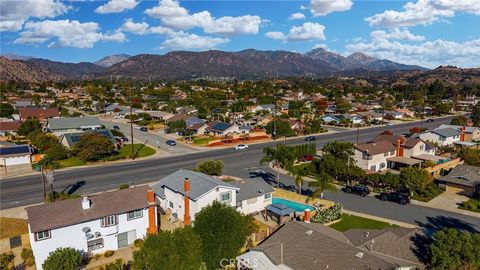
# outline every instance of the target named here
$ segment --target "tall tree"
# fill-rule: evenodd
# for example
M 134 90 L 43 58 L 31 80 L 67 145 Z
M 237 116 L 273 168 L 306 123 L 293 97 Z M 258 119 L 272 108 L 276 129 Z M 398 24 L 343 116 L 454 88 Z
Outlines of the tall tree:
M 277 168 L 277 187 L 281 186 L 280 185 L 280 172 L 278 169 L 282 168 L 288 170 L 293 164 L 295 158 L 293 152 L 288 147 L 283 144 L 277 144 L 276 148 L 268 147 L 263 149 L 264 156 L 259 163 L 263 164 L 267 162 L 271 162 L 272 166 Z
M 456 116 L 452 118 L 451 123 L 453 125 L 458 125 L 462 126 L 467 124 L 467 118 L 465 116 L 461 115 L 457 116 Z
M 7 103 L 0 102 L 0 117 L 10 117 L 14 112 L 14 108 L 11 104 Z
M 479 126 L 480 124 L 480 103 L 477 103 L 477 105 L 475 105 L 472 111 L 471 118 L 472 121 L 474 126 Z
M 97 133 L 92 132 L 90 133 L 86 133 L 81 136 L 79 141 L 74 145 L 72 152 L 77 156 L 82 159 L 86 161 L 95 161 L 109 156 L 113 153 L 115 148 L 113 144 L 109 139 L 102 135 Z
M 320 171 L 316 176 L 314 181 L 308 183 L 309 187 L 314 189 L 312 193 L 307 199 L 307 201 L 310 201 L 318 197 L 323 198 L 323 195 L 324 191 L 333 191 L 333 192 L 337 191 L 337 190 L 335 186 L 332 182 L 333 178 L 330 175 L 323 171 Z
M 32 133 L 37 131 L 41 131 L 42 127 L 38 119 L 28 118 L 30 119 L 27 119 L 22 123 L 17 131 L 17 134 L 23 136 L 27 136 Z
M 215 269 L 222 268 L 222 262 L 225 267 L 225 262 L 237 257 L 240 251 L 244 246 L 249 235 L 255 231 L 254 221 L 252 217 L 243 215 L 234 208 L 224 203 L 214 201 L 212 204 L 202 209 L 195 218 L 194 225 L 194 231 L 199 235 L 202 240 L 203 246 L 203 261 L 206 263 L 207 269 Z
M 134 251 L 133 256 L 132 268 L 138 270 L 156 270 L 171 269 L 194 270 L 200 270 L 202 265 L 202 243 L 200 238 L 190 226 L 183 228 L 178 228 L 173 231 L 161 231 L 156 235 L 148 235 L 138 251 Z

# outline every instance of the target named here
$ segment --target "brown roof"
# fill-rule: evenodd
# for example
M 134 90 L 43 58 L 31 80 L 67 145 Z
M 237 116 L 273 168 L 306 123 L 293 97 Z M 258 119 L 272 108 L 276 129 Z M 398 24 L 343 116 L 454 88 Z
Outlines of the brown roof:
M 279 243 L 283 243 L 283 263 L 294 269 L 314 270 L 323 269 L 392 269 L 397 265 L 357 248 L 347 240 L 349 239 L 338 232 L 321 224 L 310 224 L 292 221 L 287 223 L 259 245 L 251 250 L 263 252 L 273 263 L 277 265 L 281 264 L 281 247 Z
M 69 199 L 48 204 L 34 206 L 26 208 L 31 231 L 36 232 L 69 226 L 115 214 L 120 214 L 139 209 L 145 208 L 149 206 L 147 195 L 147 191 L 151 188 L 147 185 L 143 185 L 122 190 L 118 190 L 110 192 L 106 192 L 95 195 L 89 196 L 91 203 L 90 209 L 84 210 L 82 207 L 82 198 Z
M 4 122 L 0 122 L 0 131 L 15 131 L 21 126 L 21 122 L 19 121 L 6 121 Z
M 383 141 L 387 141 L 391 143 L 396 145 L 398 139 L 399 140 L 403 143 L 406 141 L 405 137 L 401 135 L 387 135 L 381 134 L 374 138 L 373 142 Z
M 176 114 L 166 120 L 169 122 L 173 122 L 182 120 L 186 120 L 192 116 L 189 116 L 185 114 Z
M 408 148 L 412 148 L 416 145 L 422 140 L 418 138 L 409 138 L 409 139 L 405 141 L 404 146 L 404 147 Z
M 36 118 L 40 120 L 42 120 L 53 117 L 57 117 L 59 116 L 59 112 L 58 108 L 21 108 L 19 109 L 18 110 L 20 115 L 22 119 L 26 119 L 30 117 L 32 118 Z
M 361 144 L 356 145 L 355 148 L 363 152 L 368 152 L 369 155 L 375 155 L 387 152 L 394 151 L 396 148 L 391 142 L 387 141 L 378 141 L 374 142 Z

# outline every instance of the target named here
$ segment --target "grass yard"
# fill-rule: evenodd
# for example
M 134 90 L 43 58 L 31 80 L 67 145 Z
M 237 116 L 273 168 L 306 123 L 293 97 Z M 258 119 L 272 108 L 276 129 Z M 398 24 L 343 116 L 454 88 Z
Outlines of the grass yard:
M 75 156 L 62 160 L 59 160 L 60 168 L 72 167 L 77 166 L 81 166 L 87 164 L 87 162 L 77 157 L 73 157 Z
M 27 221 L 22 219 L 0 217 L 0 239 L 2 239 L 28 233 L 28 230 Z
M 152 155 L 156 153 L 156 150 L 145 145 L 141 144 L 134 144 L 134 150 L 136 154 L 136 157 L 144 157 Z M 122 158 L 130 158 L 132 154 L 131 147 L 130 143 L 121 148 L 119 152 L 119 156 Z
M 206 145 L 211 141 L 217 140 L 217 138 L 209 137 L 205 137 L 203 138 L 197 138 L 193 139 L 193 144 L 200 146 L 205 145 Z
M 462 204 L 457 208 L 461 209 L 475 212 L 479 212 L 480 214 L 480 199 L 478 199 L 470 198 L 468 201 L 462 202 Z
M 331 229 L 332 228 L 339 231 L 345 231 L 349 229 L 382 229 L 386 228 L 399 227 L 396 225 L 392 225 L 388 223 L 370 219 L 352 215 L 344 214 L 343 213 L 342 218 L 339 222 L 330 225 Z

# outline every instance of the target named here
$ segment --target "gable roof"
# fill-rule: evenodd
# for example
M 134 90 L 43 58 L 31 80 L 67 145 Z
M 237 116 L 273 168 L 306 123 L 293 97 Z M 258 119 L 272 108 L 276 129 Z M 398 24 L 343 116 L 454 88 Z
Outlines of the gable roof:
M 202 124 L 206 123 L 206 120 L 198 118 L 199 117 L 191 117 L 189 118 L 185 121 L 187 126 L 187 127 L 195 125 Z
M 459 131 L 461 130 L 462 126 L 458 125 L 451 125 L 443 124 L 439 126 L 438 129 L 451 128 L 455 129 Z M 472 133 L 479 129 L 478 127 L 472 126 L 465 126 L 465 133 Z
M 32 153 L 31 149 L 29 145 L 14 145 L 16 146 L 12 146 L 0 147 L 0 156 L 5 157 L 14 156 L 25 155 L 29 155 Z
M 49 129 L 53 130 L 70 129 L 75 129 L 84 127 L 95 126 L 101 126 L 101 124 L 97 118 L 91 117 L 60 117 L 56 118 L 53 118 L 49 119 L 48 124 Z
M 190 181 L 190 187 L 189 198 L 194 201 L 210 191 L 218 187 L 224 187 L 233 189 L 238 190 L 239 189 L 228 183 L 227 183 L 218 179 L 199 172 L 196 172 L 188 170 L 180 169 L 162 178 L 157 184 L 153 185 L 153 188 L 156 194 L 161 197 L 164 197 L 164 189 L 167 188 L 173 191 L 184 195 L 184 181 L 187 177 Z
M 19 108 L 18 110 L 20 115 L 22 119 L 26 119 L 30 117 L 32 118 L 36 118 L 40 120 L 41 120 L 53 117 L 57 117 L 60 115 L 59 112 L 58 108 Z
M 90 209 L 83 210 L 82 205 L 82 198 L 78 198 L 59 201 L 52 203 L 34 206 L 26 208 L 29 224 L 32 232 L 36 232 L 69 226 L 97 219 L 111 215 L 125 213 L 131 211 L 145 208 L 149 206 L 147 192 L 150 188 L 147 184 L 126 189 L 100 193 L 100 194 L 89 196 L 91 203 Z
M 443 129 L 438 128 L 431 131 L 431 132 L 446 138 L 460 135 L 461 134 L 460 131 L 452 128 L 441 128 Z
M 396 148 L 392 143 L 388 141 L 382 140 L 383 141 L 378 141 L 369 143 L 359 144 L 355 146 L 356 149 L 362 152 L 368 153 L 370 155 L 375 155 L 396 150 Z
M 406 148 L 412 148 L 418 144 L 418 143 L 422 142 L 422 140 L 418 138 L 410 138 L 406 140 L 403 146 Z
M 62 135 L 63 139 L 65 139 L 67 144 L 69 148 L 71 148 L 79 141 L 81 136 L 87 133 L 96 133 L 101 135 L 105 137 L 111 141 L 114 145 L 118 142 L 117 141 L 110 130 L 106 129 L 97 129 L 95 130 L 88 130 L 85 132 L 71 133 L 67 133 Z
M 1 122 L 0 123 L 0 131 L 16 131 L 20 127 L 22 122 L 20 121 L 3 121 Z
M 480 167 L 475 166 L 463 165 L 458 165 L 450 171 L 447 175 L 440 178 L 438 180 L 447 182 L 454 183 L 466 186 L 475 187 L 480 186 Z
M 208 130 L 214 131 L 217 132 L 222 132 L 228 129 L 233 126 L 232 124 L 221 122 L 215 122 Z
M 239 181 L 229 182 L 233 186 L 239 188 L 236 198 L 238 202 L 246 200 L 260 196 L 265 194 L 274 192 L 273 188 L 263 180 L 249 179 L 243 179 Z
M 404 143 L 406 140 L 404 136 L 400 135 L 396 135 L 380 134 L 374 138 L 373 142 L 383 141 L 387 141 L 395 145 L 397 144 L 397 140 L 400 140 L 401 143 Z

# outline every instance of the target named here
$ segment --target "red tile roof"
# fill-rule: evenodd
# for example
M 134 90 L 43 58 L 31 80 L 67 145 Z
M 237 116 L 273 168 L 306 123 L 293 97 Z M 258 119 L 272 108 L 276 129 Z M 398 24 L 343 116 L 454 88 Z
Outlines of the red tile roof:
M 48 118 L 55 117 L 59 117 L 59 112 L 58 108 L 20 108 L 19 111 L 20 116 L 22 119 L 26 119 L 30 117 L 32 118 L 36 118 L 40 120 L 44 120 Z
M 7 121 L 5 122 L 0 122 L 0 131 L 15 131 L 20 127 L 21 123 L 20 121 Z

